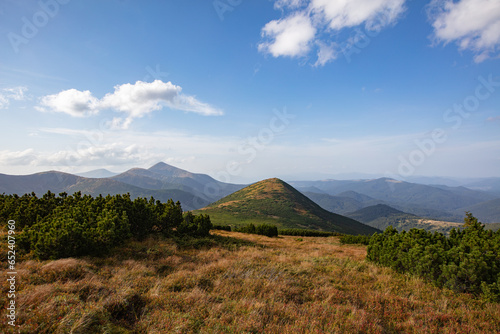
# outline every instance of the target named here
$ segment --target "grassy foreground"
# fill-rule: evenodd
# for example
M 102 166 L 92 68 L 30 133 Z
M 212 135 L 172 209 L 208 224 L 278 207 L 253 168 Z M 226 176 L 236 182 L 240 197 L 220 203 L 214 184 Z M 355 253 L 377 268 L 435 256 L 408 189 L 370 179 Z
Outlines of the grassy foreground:
M 343 333 L 500 333 L 500 305 L 483 302 L 466 295 L 456 295 L 449 291 L 439 289 L 418 279 L 394 273 L 391 269 L 383 268 L 365 261 L 366 246 L 341 245 L 336 237 L 316 238 L 285 236 L 274 238 L 221 231 L 212 231 L 214 237 L 195 241 L 149 240 L 131 243 L 115 250 L 111 256 L 100 258 L 65 259 L 54 261 L 39 261 L 20 259 L 17 269 L 18 275 L 18 328 L 15 332 L 28 333 Z M 2 279 L 0 296 L 1 316 L 0 333 L 12 332 L 5 319 L 8 286 L 6 281 Z

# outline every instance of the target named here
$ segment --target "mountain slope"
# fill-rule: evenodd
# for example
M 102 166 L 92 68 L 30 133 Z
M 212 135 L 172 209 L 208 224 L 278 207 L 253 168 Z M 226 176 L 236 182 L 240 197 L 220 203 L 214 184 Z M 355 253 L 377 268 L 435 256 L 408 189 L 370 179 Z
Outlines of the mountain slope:
M 70 174 L 54 171 L 49 171 L 28 175 L 12 175 L 0 174 L 0 193 L 24 195 L 22 194 L 35 192 L 37 195 L 41 195 L 45 193 L 49 190 L 57 194 L 65 191 L 68 187 L 77 183 L 85 179 L 85 178 Z
M 478 180 L 476 180 L 465 185 L 465 187 L 469 188 L 469 189 L 485 191 L 489 193 L 493 194 L 497 196 L 500 196 L 500 178 L 498 177 L 493 177 L 491 178 L 486 178 Z
M 466 211 L 471 212 L 477 219 L 483 223 L 500 223 L 500 199 L 495 199 L 493 200 L 484 202 L 457 210 L 457 212 L 462 214 Z
M 156 199 L 164 202 L 171 198 L 175 201 L 180 201 L 184 210 L 193 210 L 205 206 L 211 202 L 209 200 L 199 197 L 192 193 L 177 189 L 162 189 L 154 190 L 141 188 L 112 179 L 106 178 L 86 178 L 70 174 L 52 171 L 22 176 L 0 174 L 0 193 L 24 195 L 22 194 L 35 192 L 39 197 L 49 191 L 58 194 L 64 192 L 71 194 L 80 190 L 84 194 L 89 194 L 93 196 L 123 194 L 129 193 L 133 199 L 139 197 L 144 197 L 148 198 L 152 196 Z
M 244 187 L 244 185 L 229 184 L 218 181 L 207 175 L 192 173 L 161 162 L 148 169 L 136 168 L 132 169 L 113 177 L 113 179 L 142 188 L 158 190 L 163 189 L 176 189 L 190 192 L 210 202 L 218 199 Z
M 322 191 L 334 196 L 341 196 L 345 197 L 346 192 L 352 194 L 353 192 L 367 196 L 377 200 L 381 203 L 386 204 L 406 212 L 410 212 L 420 216 L 434 219 L 455 221 L 460 222 L 463 218 L 463 212 L 458 215 L 456 210 L 474 205 L 497 198 L 494 194 L 487 193 L 482 191 L 472 190 L 464 187 L 432 186 L 412 183 L 386 178 L 369 180 L 338 180 L 304 181 L 291 182 L 292 185 L 300 187 L 316 187 Z M 364 206 L 378 204 L 376 203 L 364 203 Z
M 87 172 L 81 173 L 76 173 L 75 175 L 88 178 L 109 178 L 118 175 L 118 173 L 115 173 L 110 171 L 106 169 L 95 169 L 97 170 L 92 170 Z
M 468 189 L 464 187 L 431 186 L 400 181 L 387 178 L 381 178 L 372 180 L 355 180 L 347 181 L 331 180 L 307 182 L 291 182 L 292 185 L 297 184 L 301 186 L 313 186 L 332 195 L 337 195 L 346 191 L 353 191 L 388 203 L 409 204 L 436 210 L 446 211 L 450 212 L 465 206 L 472 205 L 497 198 L 496 196 L 484 192 Z
M 250 222 L 265 222 L 274 224 L 280 227 L 293 228 L 306 228 L 352 234 L 369 234 L 379 231 L 373 228 L 346 217 L 326 211 L 288 184 L 278 179 L 268 179 L 248 186 L 214 203 L 199 211 L 210 215 L 214 224 L 223 224 L 232 223 L 239 225 Z
M 303 192 L 305 195 L 325 210 L 339 214 L 345 215 L 347 213 L 353 212 L 365 207 L 384 203 L 383 201 L 374 199 L 368 196 L 357 193 L 353 191 L 347 191 L 349 192 L 344 192 L 336 196 L 329 195 L 324 193 L 310 192 Z
M 413 228 L 424 229 L 430 231 L 435 231 L 445 233 L 449 232 L 453 228 L 458 228 L 464 223 L 449 222 L 426 219 L 404 212 L 383 204 L 381 204 L 363 208 L 355 212 L 349 213 L 345 215 L 370 226 L 383 230 L 392 225 L 397 231 L 407 231 Z

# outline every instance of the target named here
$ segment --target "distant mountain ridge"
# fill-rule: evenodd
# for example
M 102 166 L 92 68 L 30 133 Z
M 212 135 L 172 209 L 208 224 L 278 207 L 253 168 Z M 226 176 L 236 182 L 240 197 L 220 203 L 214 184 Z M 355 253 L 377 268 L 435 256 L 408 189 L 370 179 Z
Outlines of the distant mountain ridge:
M 210 215 L 214 223 L 224 225 L 229 223 L 240 225 L 250 222 L 267 222 L 285 228 L 300 228 L 313 229 L 351 234 L 369 234 L 379 231 L 373 228 L 346 217 L 327 211 L 323 209 L 287 183 L 277 178 L 273 178 L 255 183 L 221 199 L 199 211 Z
M 207 175 L 192 173 L 169 165 L 162 162 L 156 164 L 148 169 L 136 168 L 131 169 L 121 174 L 114 176 L 112 179 L 146 189 L 178 189 L 193 193 L 209 201 L 214 201 L 237 190 L 241 189 L 244 185 L 229 184 L 218 181 Z
M 397 231 L 407 231 L 413 228 L 424 229 L 430 231 L 434 231 L 444 233 L 448 233 L 453 228 L 459 228 L 464 224 L 462 223 L 440 221 L 425 219 L 412 214 L 406 213 L 386 205 L 382 204 L 375 205 L 363 208 L 355 212 L 349 213 L 345 215 L 370 226 L 383 230 L 390 226 L 394 227 Z
M 106 169 L 95 169 L 97 170 L 92 170 L 87 172 L 81 173 L 75 173 L 75 175 L 88 178 L 109 178 L 119 174 L 110 171 Z
M 243 185 L 229 184 L 218 181 L 207 175 L 192 173 L 163 163 L 159 163 L 148 169 L 134 168 L 115 176 L 102 178 L 92 178 L 54 171 L 44 172 L 28 175 L 12 175 L 0 174 L 0 193 L 21 195 L 34 192 L 38 195 L 42 195 L 48 191 L 58 194 L 64 192 L 71 194 L 78 191 L 95 196 L 101 195 L 130 193 L 132 198 L 141 197 L 151 197 L 163 201 L 170 199 L 181 202 L 184 210 L 192 210 L 200 208 L 218 199 L 243 187 Z
M 307 193 L 323 207 L 336 212 L 340 206 L 334 202 L 339 201 L 339 197 L 346 197 L 345 192 L 363 195 L 372 198 L 375 202 L 368 203 L 361 197 L 354 198 L 357 202 L 343 199 L 343 203 L 348 203 L 352 206 L 358 205 L 358 210 L 364 207 L 377 204 L 386 204 L 402 211 L 414 214 L 418 216 L 442 220 L 461 222 L 465 213 L 460 211 L 465 207 L 469 207 L 496 199 L 500 197 L 490 193 L 474 190 L 464 187 L 433 186 L 411 183 L 385 178 L 370 180 L 334 180 L 312 181 L 295 181 L 290 183 L 299 190 L 304 189 L 318 188 L 324 193 L 336 197 L 329 202 L 325 196 L 313 195 Z M 500 207 L 494 215 L 500 218 Z M 476 212 L 477 216 L 481 217 L 481 212 Z
M 448 185 L 427 185 L 412 183 L 385 178 L 378 179 L 354 180 L 293 181 L 289 184 L 305 194 L 324 209 L 341 215 L 379 204 L 384 204 L 404 212 L 428 219 L 461 223 L 466 211 L 470 211 L 481 221 L 487 223 L 500 222 L 500 178 L 478 179 L 467 180 L 466 186 L 452 187 Z M 113 173 L 103 169 L 77 175 L 54 171 L 50 171 L 27 175 L 12 175 L 0 174 L 0 193 L 20 194 L 35 192 L 40 196 L 50 190 L 55 193 L 80 191 L 92 195 L 125 193 L 129 192 L 133 197 L 154 197 L 162 201 L 170 198 L 181 201 L 185 210 L 200 209 L 246 186 L 219 182 L 208 175 L 193 173 L 161 162 L 149 168 L 133 168 L 119 174 L 108 177 L 102 177 Z M 447 181 L 443 178 L 428 178 L 429 181 Z

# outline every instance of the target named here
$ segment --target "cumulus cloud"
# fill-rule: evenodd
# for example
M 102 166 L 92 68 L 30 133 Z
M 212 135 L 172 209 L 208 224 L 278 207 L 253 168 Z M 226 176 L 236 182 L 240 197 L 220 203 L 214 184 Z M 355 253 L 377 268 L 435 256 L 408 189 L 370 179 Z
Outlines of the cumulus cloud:
M 303 13 L 297 13 L 293 15 L 279 20 L 274 20 L 266 24 L 262 30 L 262 36 L 270 39 L 270 41 L 261 43 L 258 47 L 259 51 L 267 52 L 271 54 L 275 57 L 284 56 L 288 56 L 292 57 L 299 56 L 303 56 L 309 52 L 311 45 L 311 41 L 313 40 L 316 33 L 316 28 L 313 27 L 310 17 Z
M 40 101 L 40 106 L 36 107 L 37 110 L 44 112 L 48 111 L 65 113 L 74 117 L 84 117 L 96 114 L 99 112 L 98 108 L 99 100 L 93 96 L 90 91 L 79 91 L 75 89 L 69 89 L 56 94 L 42 97 Z
M 376 29 L 381 28 L 395 21 L 404 10 L 404 4 L 405 0 L 340 0 L 336 1 L 324 0 L 312 0 L 311 5 L 312 11 L 323 18 L 332 30 L 340 30 L 347 27 L 354 27 L 363 24 L 370 29 Z
M 120 165 L 129 164 L 139 161 L 159 161 L 165 155 L 152 152 L 147 148 L 143 146 L 134 144 L 127 145 L 112 143 L 107 143 L 100 145 L 89 145 L 86 147 L 81 147 L 75 150 L 70 149 L 51 152 L 36 151 L 32 149 L 27 149 L 23 151 L 0 151 L 0 164 L 3 166 L 29 166 L 64 167 L 87 166 L 101 166 L 102 164 L 113 165 Z
M 87 147 L 83 147 L 77 150 L 65 150 L 45 155 L 41 155 L 37 157 L 36 164 L 43 166 L 78 166 L 85 165 L 90 166 L 95 165 L 99 165 L 105 162 L 109 165 L 121 165 L 136 161 L 147 160 L 150 154 L 147 149 L 138 145 L 131 145 L 125 146 L 114 143 L 111 144 L 95 145 L 90 145 Z
M 26 93 L 27 89 L 28 88 L 19 86 L 20 87 L 8 88 L 2 89 L 0 92 L 0 109 L 5 109 L 10 105 L 10 101 L 13 100 L 19 101 L 27 99 L 26 98 L 25 91 Z
M 108 109 L 112 109 L 123 112 L 132 117 L 141 117 L 146 114 L 162 108 L 161 103 L 171 101 L 180 93 L 181 87 L 174 85 L 170 82 L 165 83 L 159 80 L 155 80 L 154 82 L 150 83 L 139 81 L 134 84 L 129 84 L 118 85 L 114 87 L 114 92 L 105 95 L 100 104 L 101 108 Z
M 33 149 L 27 149 L 22 151 L 0 151 L 0 164 L 4 166 L 21 166 L 32 165 L 36 157 L 35 153 Z
M 79 91 L 75 89 L 66 90 L 56 94 L 43 97 L 40 101 L 40 106 L 36 109 L 43 111 L 61 112 L 76 117 L 82 117 L 94 115 L 98 113 L 102 110 L 113 110 L 124 114 L 124 117 L 115 117 L 111 122 L 111 127 L 124 129 L 128 128 L 134 119 L 142 117 L 154 111 L 167 107 L 173 109 L 192 112 L 207 116 L 222 115 L 222 111 L 206 103 L 199 101 L 195 97 L 182 94 L 182 88 L 169 82 L 164 82 L 160 80 L 156 80 L 152 82 L 137 81 L 134 85 L 130 83 L 114 86 L 114 92 L 106 94 L 102 99 L 98 99 L 92 95 L 91 91 Z
M 339 0 L 335 1 L 327 0 L 275 0 L 275 8 L 282 10 L 285 16 L 280 19 L 268 22 L 262 29 L 261 33 L 263 40 L 258 47 L 259 51 L 270 54 L 275 57 L 285 56 L 292 57 L 302 57 L 307 55 L 312 49 L 316 49 L 317 59 L 315 66 L 322 66 L 337 57 L 338 51 L 337 45 L 333 40 L 337 33 L 345 28 L 353 28 L 362 25 L 368 30 L 376 31 L 396 22 L 405 9 L 404 4 L 406 0 Z
M 461 50 L 472 50 L 475 54 L 474 60 L 479 63 L 497 53 L 500 42 L 500 2 L 491 0 L 462 0 L 455 2 L 448 0 L 433 0 L 429 6 L 428 14 L 434 29 L 434 40 L 445 43 L 456 42 Z

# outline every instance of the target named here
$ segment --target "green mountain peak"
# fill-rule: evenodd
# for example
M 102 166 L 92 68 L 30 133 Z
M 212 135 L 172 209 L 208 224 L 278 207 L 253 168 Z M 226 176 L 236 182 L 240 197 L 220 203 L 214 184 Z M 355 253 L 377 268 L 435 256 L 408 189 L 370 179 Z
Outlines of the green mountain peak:
M 352 234 L 370 234 L 376 232 L 377 230 L 352 219 L 324 210 L 304 195 L 287 183 L 277 178 L 271 178 L 250 185 L 223 198 L 201 210 L 210 215 L 214 224 L 227 225 L 242 225 L 248 223 L 268 223 L 276 225 L 281 228 L 304 228 Z

